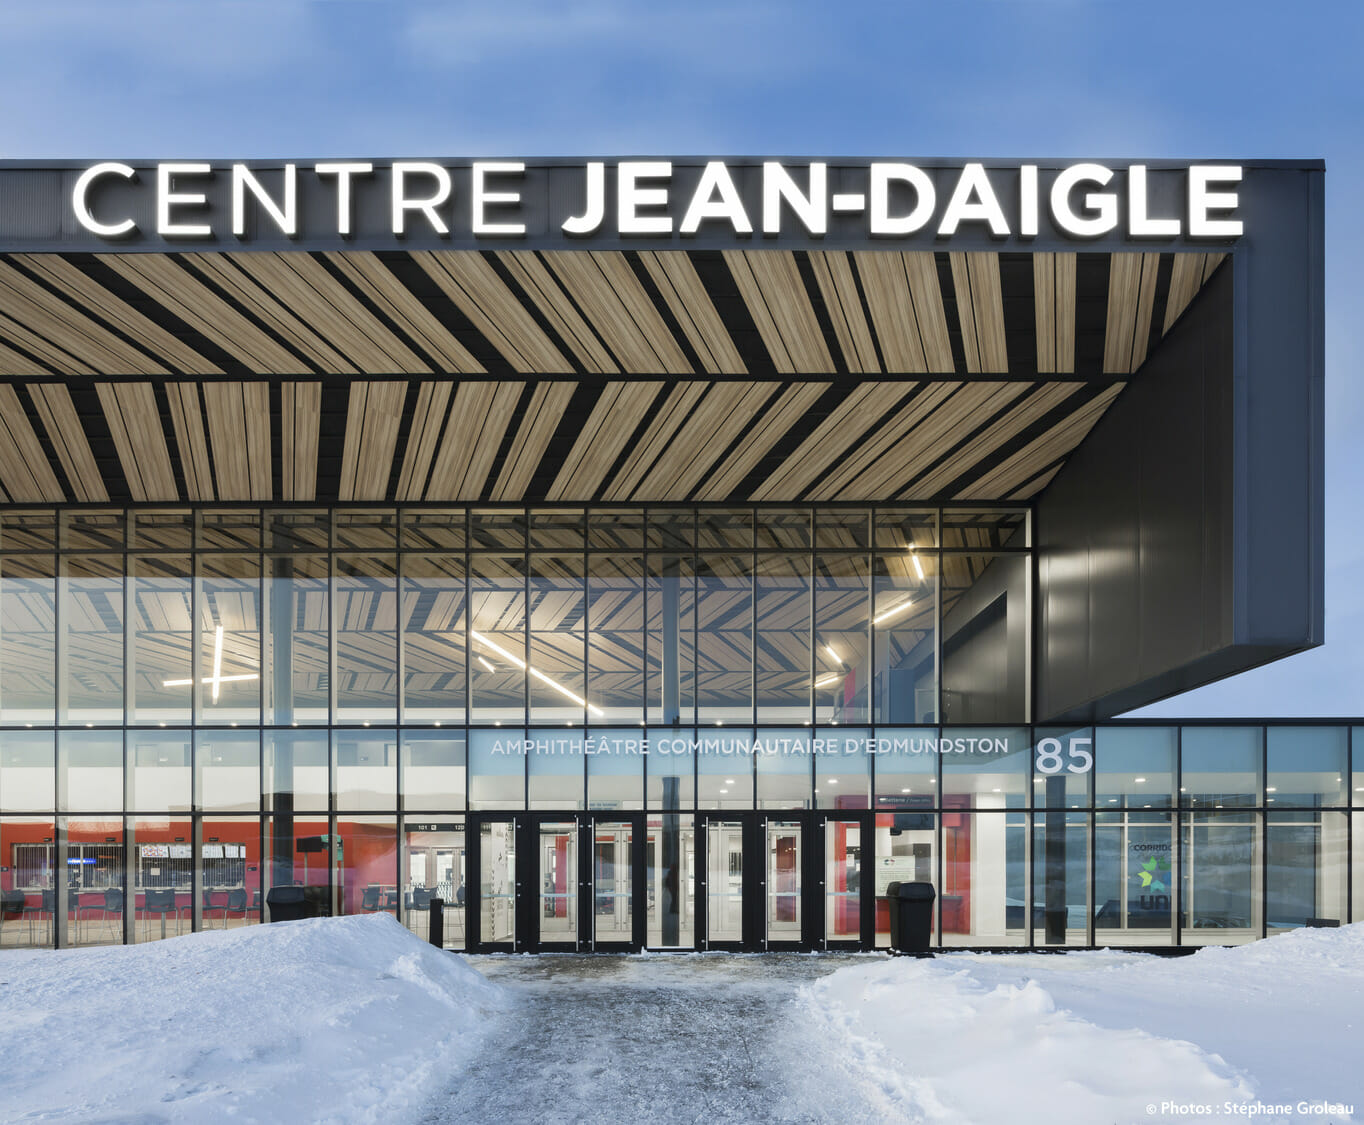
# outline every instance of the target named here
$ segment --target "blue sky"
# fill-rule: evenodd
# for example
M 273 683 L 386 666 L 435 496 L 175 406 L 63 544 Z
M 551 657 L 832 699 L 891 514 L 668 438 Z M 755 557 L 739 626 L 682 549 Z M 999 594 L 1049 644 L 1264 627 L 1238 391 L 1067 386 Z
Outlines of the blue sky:
M 1327 161 L 1327 646 L 1143 711 L 1184 716 L 1364 714 L 1364 530 L 1354 508 L 1364 479 L 1363 254 L 1358 202 L 1364 169 L 1364 5 L 1356 0 L 1317 3 L 1131 2 L 1127 0 L 901 0 L 897 3 L 583 2 L 406 3 L 401 0 L 121 0 L 117 3 L 12 0 L 0 7 L 0 156 L 13 158 L 554 155 L 658 153 L 899 156 L 1322 157 Z

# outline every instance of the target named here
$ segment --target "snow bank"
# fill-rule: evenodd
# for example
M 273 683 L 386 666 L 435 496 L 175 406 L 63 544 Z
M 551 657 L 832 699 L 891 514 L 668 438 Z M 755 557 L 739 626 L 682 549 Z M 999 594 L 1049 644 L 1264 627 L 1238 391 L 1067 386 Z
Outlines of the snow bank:
M 487 1016 L 504 1005 L 504 992 L 456 957 L 420 941 L 386 914 L 272 924 L 186 936 L 145 945 L 52 952 L 6 951 L 0 959 L 0 1120 L 157 1124 L 161 1122 L 368 1123 L 412 1121 L 423 1102 L 477 1046 Z
M 1300 930 L 1238 948 L 1209 948 L 1178 960 L 1106 951 L 1050 955 L 941 955 L 934 960 L 893 959 L 843 969 L 806 988 L 804 1000 L 833 1039 L 902 1089 L 925 1120 L 945 1122 L 1078 1123 L 1216 1119 L 1340 1122 L 1355 1120 L 1348 1112 L 1321 1112 L 1323 1101 L 1364 1111 L 1364 1075 L 1357 1063 L 1364 1008 L 1364 923 L 1335 930 Z

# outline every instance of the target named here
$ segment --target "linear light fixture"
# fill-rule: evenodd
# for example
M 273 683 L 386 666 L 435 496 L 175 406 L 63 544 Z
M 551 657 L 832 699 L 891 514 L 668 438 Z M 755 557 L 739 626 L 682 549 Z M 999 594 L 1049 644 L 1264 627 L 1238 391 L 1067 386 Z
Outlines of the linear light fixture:
M 925 574 L 920 560 L 913 545 L 910 545 L 908 550 L 917 575 L 920 581 L 925 581 Z
M 479 655 L 478 659 L 489 672 L 496 672 L 495 666 L 483 656 Z
M 596 715 L 604 715 L 603 710 L 590 703 L 553 679 L 474 630 L 470 630 L 471 637 L 515 666 L 524 670 L 558 692 Z
M 914 604 L 912 599 L 907 599 L 884 611 L 873 619 L 873 624 L 878 625 L 891 618 L 898 615 L 908 609 Z
M 221 683 L 239 682 L 259 679 L 258 673 L 233 674 L 225 676 L 221 674 L 224 628 L 221 624 L 215 628 L 215 639 L 212 665 L 213 671 L 211 676 L 205 677 L 199 682 L 212 685 L 211 698 L 215 703 L 219 700 Z M 164 687 L 181 686 L 190 686 L 195 681 L 191 678 L 162 681 Z
M 845 664 L 830 644 L 824 642 L 823 647 L 835 664 L 838 664 L 841 668 Z
M 815 681 L 813 685 L 816 688 L 827 686 L 839 681 L 843 678 L 842 673 L 836 673 Z

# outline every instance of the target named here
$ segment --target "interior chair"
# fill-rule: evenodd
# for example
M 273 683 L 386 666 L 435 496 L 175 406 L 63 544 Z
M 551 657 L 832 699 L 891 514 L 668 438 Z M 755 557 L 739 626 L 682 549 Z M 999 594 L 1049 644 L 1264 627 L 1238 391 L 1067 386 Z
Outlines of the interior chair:
M 214 895 L 220 893 L 204 888 L 202 892 L 202 915 L 204 920 L 205 928 L 209 928 L 210 915 L 214 912 L 218 912 L 225 928 L 226 924 L 226 895 L 223 895 L 223 902 L 214 902 Z
M 120 888 L 109 888 L 104 891 L 103 919 L 112 939 L 117 933 L 113 925 L 116 920 L 121 928 L 124 909 L 124 891 Z
M 160 936 L 165 937 L 165 920 L 167 914 L 174 913 L 177 919 L 177 935 L 179 931 L 179 909 L 176 902 L 176 893 L 174 888 L 168 889 L 148 889 L 145 893 L 142 911 L 143 920 L 146 921 L 148 914 L 159 914 L 161 918 L 162 932 Z
M 247 893 L 244 887 L 231 888 L 227 893 L 226 900 L 222 910 L 225 928 L 228 915 L 239 917 L 245 920 L 247 916 Z
M 55 914 L 55 889 L 46 889 L 41 891 L 36 902 L 30 901 L 25 896 L 25 903 L 21 914 L 28 918 L 30 945 L 33 940 L 33 928 L 35 920 L 40 921 L 46 920 L 50 924 Z M 51 935 L 49 930 L 49 945 Z
M 6 928 L 3 923 L 10 921 L 17 921 L 22 919 L 26 902 L 26 896 L 22 890 L 15 889 L 0 891 L 0 943 L 3 939 Z

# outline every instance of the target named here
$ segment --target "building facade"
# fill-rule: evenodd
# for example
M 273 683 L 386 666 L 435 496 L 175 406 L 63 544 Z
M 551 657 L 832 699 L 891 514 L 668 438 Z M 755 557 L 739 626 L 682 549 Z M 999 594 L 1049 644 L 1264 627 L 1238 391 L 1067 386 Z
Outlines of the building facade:
M 1350 723 L 1114 722 L 1127 709 L 1321 642 L 1321 166 L 1315 165 L 806 162 L 690 161 L 1 166 L 0 181 L 0 946 L 131 943 L 270 920 L 270 891 L 295 886 L 326 913 L 389 912 L 421 934 L 442 902 L 446 945 L 467 950 L 808 949 L 886 945 L 888 883 L 923 880 L 937 888 L 933 940 L 944 947 L 1173 946 L 1249 941 L 1289 926 L 1342 923 L 1361 914 L 1364 743 Z

